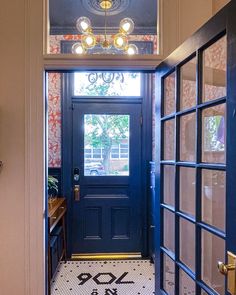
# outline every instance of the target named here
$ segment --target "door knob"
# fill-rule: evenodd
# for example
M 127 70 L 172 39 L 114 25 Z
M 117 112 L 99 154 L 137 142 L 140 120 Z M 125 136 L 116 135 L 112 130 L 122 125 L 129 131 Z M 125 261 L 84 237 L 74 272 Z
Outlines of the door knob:
M 226 275 L 228 274 L 228 272 L 236 269 L 236 266 L 233 264 L 227 264 L 227 265 L 220 261 L 218 261 L 218 269 L 221 274 Z

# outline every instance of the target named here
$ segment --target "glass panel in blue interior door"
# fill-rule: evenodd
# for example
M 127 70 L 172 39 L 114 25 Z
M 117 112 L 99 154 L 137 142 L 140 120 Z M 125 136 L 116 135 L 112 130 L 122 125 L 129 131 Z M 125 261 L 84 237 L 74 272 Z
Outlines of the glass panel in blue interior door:
M 87 114 L 84 117 L 84 176 L 129 176 L 129 161 L 130 119 L 129 115 Z

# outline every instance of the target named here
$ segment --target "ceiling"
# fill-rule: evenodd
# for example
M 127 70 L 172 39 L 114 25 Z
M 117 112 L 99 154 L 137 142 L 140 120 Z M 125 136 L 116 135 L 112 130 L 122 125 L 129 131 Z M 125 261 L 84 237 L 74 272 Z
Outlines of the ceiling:
M 57 34 L 79 34 L 75 27 L 76 21 L 80 16 L 86 16 L 90 18 L 95 33 L 104 33 L 104 13 L 99 6 L 98 0 L 49 0 L 50 18 L 50 34 L 54 35 Z M 108 32 L 112 33 L 117 32 L 120 20 L 125 17 L 131 17 L 135 23 L 135 29 L 134 34 L 156 34 L 157 28 L 157 0 L 113 0 L 113 7 L 109 14 L 108 12 L 107 22 Z

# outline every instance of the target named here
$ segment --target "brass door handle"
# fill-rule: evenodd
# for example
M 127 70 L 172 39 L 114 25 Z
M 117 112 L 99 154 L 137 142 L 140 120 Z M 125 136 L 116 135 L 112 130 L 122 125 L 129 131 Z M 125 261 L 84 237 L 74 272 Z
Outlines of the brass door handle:
M 225 276 L 227 276 L 227 291 L 232 295 L 236 295 L 236 255 L 235 255 L 231 252 L 228 251 L 227 254 L 228 265 L 220 261 L 219 260 L 217 264 L 219 272 Z
M 74 188 L 74 200 L 76 201 L 80 201 L 80 185 L 75 185 Z
M 227 275 L 229 271 L 235 270 L 236 268 L 236 266 L 233 264 L 227 264 L 227 265 L 220 261 L 218 261 L 218 264 L 217 264 L 219 272 L 224 275 Z

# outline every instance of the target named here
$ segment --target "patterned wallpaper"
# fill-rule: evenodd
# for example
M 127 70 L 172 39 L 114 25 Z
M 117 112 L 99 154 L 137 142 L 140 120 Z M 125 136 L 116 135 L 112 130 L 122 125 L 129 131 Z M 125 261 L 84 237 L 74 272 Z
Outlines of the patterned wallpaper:
M 48 76 L 48 119 L 48 161 L 49 167 L 61 167 L 61 79 L 59 73 L 49 73 Z
M 61 47 L 60 45 L 61 41 L 77 41 L 81 40 L 81 35 L 51 35 L 50 38 L 49 47 L 50 45 L 50 53 L 55 54 L 57 54 L 61 52 Z M 153 42 L 154 55 L 155 54 L 157 53 L 157 36 L 151 35 L 131 35 L 129 36 L 129 40 L 130 42 L 135 41 L 149 41 Z M 100 40 L 102 36 L 101 34 L 99 37 L 98 35 L 98 40 Z
M 61 78 L 59 73 L 49 73 L 48 78 L 48 166 L 52 168 L 56 168 L 61 167 Z M 55 54 L 59 54 L 61 51 L 61 41 L 67 41 L 80 40 L 81 36 L 79 35 L 50 35 L 50 53 Z M 152 41 L 153 43 L 154 52 L 157 53 L 157 37 L 149 35 L 148 36 L 140 35 L 131 35 L 129 39 L 131 41 Z

